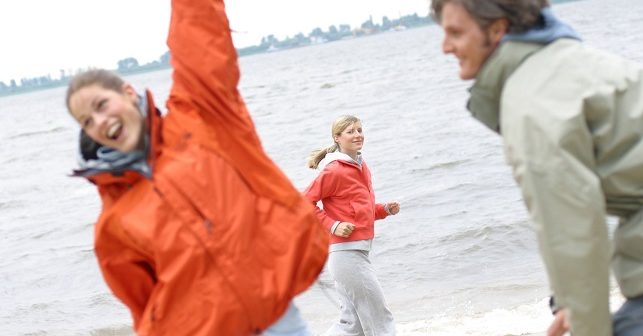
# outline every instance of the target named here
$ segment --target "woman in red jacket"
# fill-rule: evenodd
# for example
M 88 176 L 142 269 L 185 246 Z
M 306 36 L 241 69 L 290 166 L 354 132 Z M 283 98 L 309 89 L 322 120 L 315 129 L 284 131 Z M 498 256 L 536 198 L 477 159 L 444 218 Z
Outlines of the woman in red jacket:
M 342 116 L 332 124 L 332 136 L 334 144 L 328 148 L 313 152 L 308 163 L 310 168 L 318 168 L 321 172 L 305 191 L 306 196 L 315 206 L 321 200 L 324 209 L 315 208 L 323 225 L 332 236 L 328 265 L 329 270 L 335 282 L 341 303 L 340 319 L 328 331 L 326 335 L 395 335 L 395 327 L 393 317 L 386 305 L 382 290 L 369 259 L 369 254 L 374 236 L 374 221 L 399 213 L 400 203 L 394 202 L 383 204 L 376 203 L 369 170 L 360 153 L 364 140 L 361 121 L 353 116 Z
M 165 117 L 160 115 L 149 92 L 140 95 L 119 77 L 105 70 L 92 70 L 75 77 L 69 85 L 66 101 L 68 109 L 81 126 L 81 167 L 76 174 L 87 178 L 97 186 L 103 209 L 95 225 L 95 251 L 105 280 L 112 291 L 131 311 L 138 335 L 249 335 L 263 332 L 289 309 L 286 318 L 301 326 L 291 299 L 315 281 L 327 257 L 328 239 L 311 206 L 263 151 L 253 124 L 237 88 L 239 69 L 222 0 L 173 0 L 171 25 L 167 41 L 172 56 L 173 80 Z

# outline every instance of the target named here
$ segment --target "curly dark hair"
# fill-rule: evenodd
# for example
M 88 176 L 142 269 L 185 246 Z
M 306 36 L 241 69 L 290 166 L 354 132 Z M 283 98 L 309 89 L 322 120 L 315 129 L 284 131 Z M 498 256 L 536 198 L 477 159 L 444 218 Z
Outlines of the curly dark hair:
M 482 29 L 488 28 L 495 20 L 503 18 L 507 19 L 509 24 L 508 29 L 508 33 L 518 33 L 526 31 L 536 25 L 540 24 L 540 11 L 545 7 L 549 6 L 549 0 L 431 0 L 431 17 L 440 24 L 441 20 L 442 10 L 445 4 L 449 3 L 458 4 L 464 7 Z

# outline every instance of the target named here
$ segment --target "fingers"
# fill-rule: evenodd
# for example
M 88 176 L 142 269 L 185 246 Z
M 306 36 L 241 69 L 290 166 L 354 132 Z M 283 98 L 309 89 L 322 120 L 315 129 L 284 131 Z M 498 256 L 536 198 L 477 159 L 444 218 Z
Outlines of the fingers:
M 345 238 L 347 238 L 351 235 L 355 228 L 355 225 L 351 223 L 347 222 L 341 222 L 336 230 L 335 235 Z
M 563 336 L 569 329 L 569 322 L 567 318 L 567 313 L 565 309 L 564 309 L 556 313 L 555 317 L 547 331 L 547 336 Z
M 387 205 L 389 210 L 391 214 L 395 215 L 396 214 L 400 211 L 400 206 L 399 202 L 395 201 L 393 202 L 389 202 Z

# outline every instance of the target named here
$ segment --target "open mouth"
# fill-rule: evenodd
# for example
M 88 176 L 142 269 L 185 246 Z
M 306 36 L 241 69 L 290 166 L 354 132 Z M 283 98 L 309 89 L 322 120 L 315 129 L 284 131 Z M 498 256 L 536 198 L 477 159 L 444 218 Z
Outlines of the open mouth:
M 122 134 L 122 130 L 123 128 L 121 123 L 114 123 L 107 131 L 107 138 L 111 140 L 116 140 Z

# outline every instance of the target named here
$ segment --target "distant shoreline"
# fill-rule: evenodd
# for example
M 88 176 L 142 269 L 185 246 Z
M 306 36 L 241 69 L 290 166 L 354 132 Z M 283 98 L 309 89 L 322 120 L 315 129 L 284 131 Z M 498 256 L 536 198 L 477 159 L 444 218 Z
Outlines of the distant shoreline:
M 372 16 L 358 28 L 351 29 L 349 25 L 340 24 L 338 29 L 335 25 L 329 27 L 327 32 L 322 31 L 321 28 L 316 28 L 306 36 L 300 33 L 282 40 L 277 39 L 272 35 L 265 36 L 258 45 L 236 49 L 239 58 L 253 55 L 269 53 L 328 43 L 348 39 L 377 35 L 383 33 L 422 27 L 434 24 L 433 20 L 428 15 L 423 17 L 413 13 L 390 21 L 385 15 L 382 19 L 382 24 L 374 24 Z M 13 78 L 8 85 L 0 81 L 0 98 L 56 88 L 66 86 L 74 75 L 82 71 L 71 74 L 61 73 L 60 78 L 52 79 L 50 75 L 30 78 L 22 78 L 20 86 Z M 109 69 L 122 76 L 126 76 L 170 69 L 170 55 L 167 51 L 159 59 L 149 63 L 139 65 L 137 60 L 131 57 L 119 60 L 117 69 Z M 551 4 L 557 4 L 578 1 L 582 0 L 551 0 Z

